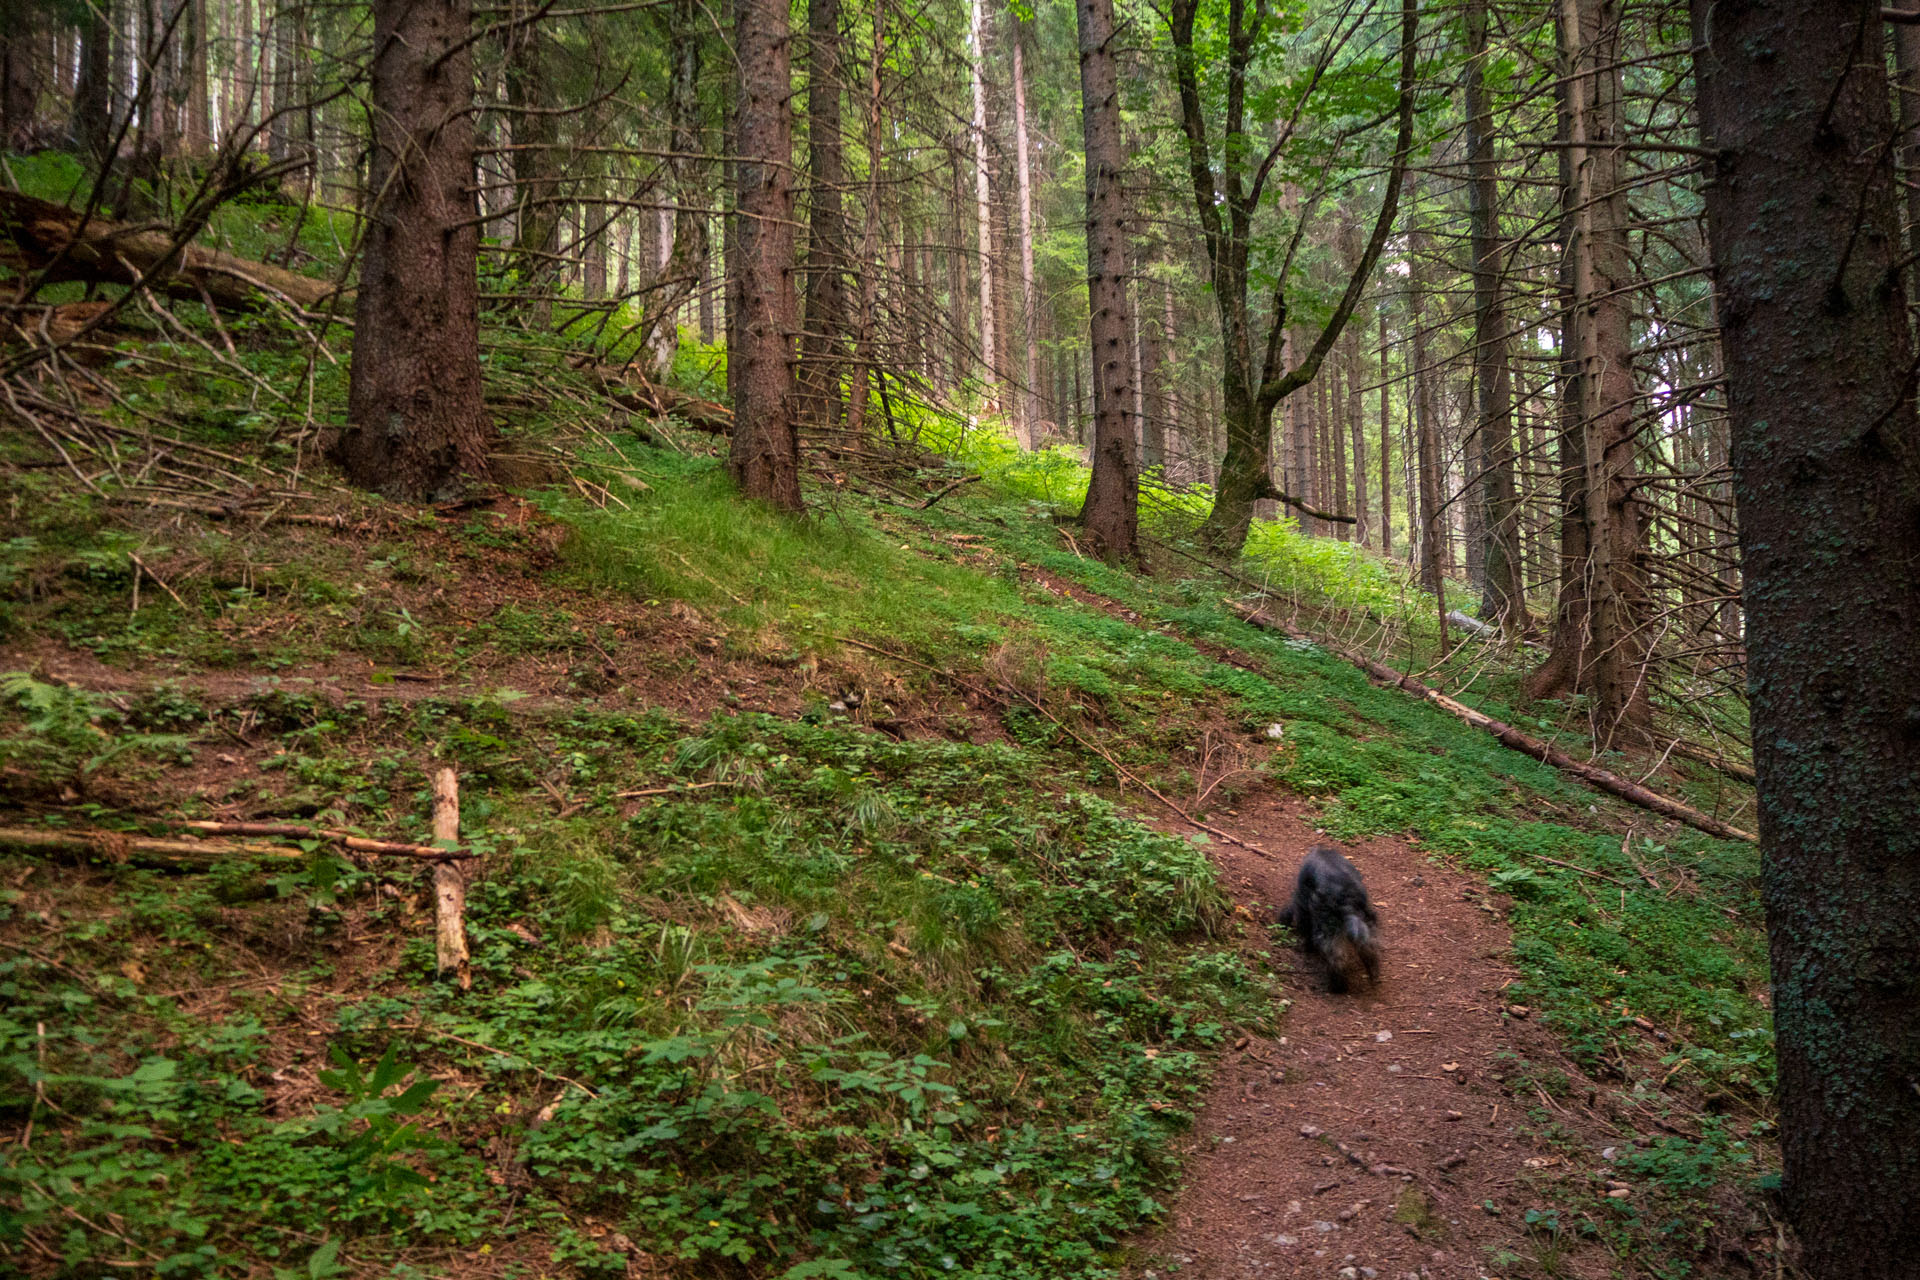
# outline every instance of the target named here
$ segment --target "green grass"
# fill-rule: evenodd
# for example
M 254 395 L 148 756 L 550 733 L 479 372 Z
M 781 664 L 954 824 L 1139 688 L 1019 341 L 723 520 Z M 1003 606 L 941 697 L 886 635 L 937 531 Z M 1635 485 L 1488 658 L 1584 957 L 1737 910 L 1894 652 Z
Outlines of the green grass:
M 0 553 L 0 638 L 25 651 L 65 645 L 142 676 L 159 667 L 189 683 L 97 696 L 18 676 L 0 690 L 0 790 L 46 820 L 81 825 L 224 806 L 423 838 L 427 760 L 459 765 L 466 833 L 490 868 L 472 895 L 476 996 L 434 984 L 418 877 L 344 864 L 320 848 L 296 866 L 235 863 L 203 876 L 7 861 L 0 901 L 0 1114 L 35 1133 L 0 1173 L 0 1250 L 31 1234 L 73 1275 L 112 1261 L 208 1274 L 434 1269 L 479 1249 L 527 1272 L 622 1273 L 616 1240 L 701 1270 L 758 1275 L 1098 1275 L 1173 1185 L 1168 1145 L 1224 1036 L 1274 1013 L 1269 984 L 1236 948 L 1219 884 L 1195 844 L 1151 833 L 1112 808 L 1113 762 L 1183 800 L 1196 797 L 1205 741 L 1225 739 L 1271 782 L 1309 797 L 1336 838 L 1403 833 L 1507 895 L 1520 980 L 1508 997 L 1534 1006 L 1579 1065 L 1629 1103 L 1700 1132 L 1638 1151 L 1632 1172 L 1665 1198 L 1615 1216 L 1614 1248 L 1663 1275 L 1686 1265 L 1698 1233 L 1666 1228 L 1761 1169 L 1773 1069 L 1754 850 L 1650 822 L 1316 649 L 1253 629 L 1221 605 L 1239 587 L 1195 567 L 1153 579 L 1072 555 L 1054 522 L 1083 496 L 1086 470 L 1070 453 L 1020 454 L 995 433 L 896 399 L 896 427 L 987 479 L 923 513 L 837 490 L 797 522 L 736 500 L 717 460 L 633 443 L 570 447 L 620 502 L 588 506 L 571 487 L 530 494 L 566 536 L 493 512 L 401 517 L 353 499 L 374 535 L 128 516 L 45 466 L 8 471 L 18 528 Z M 789 718 L 735 712 L 689 721 L 595 682 L 529 707 L 495 673 L 585 671 L 655 625 L 710 641 L 649 671 L 663 682 L 733 661 L 872 684 L 951 740 L 897 743 L 847 722 L 809 676 Z M 1242 569 L 1329 615 L 1399 628 L 1404 653 L 1432 654 L 1431 605 L 1393 564 L 1279 521 L 1257 524 Z M 132 408 L 163 416 L 184 437 L 286 470 L 306 399 L 243 405 L 232 384 L 160 367 L 197 349 L 142 330 L 109 372 Z M 266 200 L 225 210 L 215 229 L 239 253 L 290 242 L 327 262 L 339 229 Z M 488 329 L 490 391 L 581 391 L 537 335 Z M 294 334 L 267 317 L 227 321 L 250 371 L 298 387 L 309 363 Z M 404 668 L 446 673 L 444 693 L 414 700 L 329 698 L 313 675 L 368 672 L 377 691 Z M 1576 708 L 1515 708 L 1511 671 L 1468 690 L 1476 704 L 1543 734 Z M 1147 527 L 1169 542 L 1189 535 L 1207 496 L 1153 490 Z M 514 408 L 509 433 L 532 447 L 554 438 L 565 409 Z M 687 343 L 676 376 L 708 395 L 725 352 Z M 341 414 L 343 365 L 313 363 L 317 419 Z M 1107 595 L 1140 621 L 1063 600 L 1034 571 Z M 277 678 L 223 700 L 187 691 L 197 674 Z M 73 176 L 38 158 L 28 175 L 43 195 Z M 1568 1082 L 1549 1065 L 1514 1068 L 1552 1095 Z M 167 576 L 178 601 L 139 574 L 133 556 Z M 1442 671 L 1459 689 L 1474 656 Z

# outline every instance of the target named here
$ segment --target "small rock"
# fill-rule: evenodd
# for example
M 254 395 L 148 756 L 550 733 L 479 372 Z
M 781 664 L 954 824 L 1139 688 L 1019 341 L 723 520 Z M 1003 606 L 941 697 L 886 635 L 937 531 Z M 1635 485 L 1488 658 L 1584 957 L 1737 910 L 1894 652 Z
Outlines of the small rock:
M 1616 1147 L 1611 1146 L 1601 1149 L 1600 1155 L 1601 1159 L 1612 1164 L 1617 1158 L 1618 1150 Z
M 1441 1070 L 1445 1073 L 1454 1073 L 1460 1070 L 1460 1064 L 1457 1062 L 1449 1062 L 1441 1064 Z
M 1410 879 L 1409 884 L 1413 887 L 1424 887 L 1426 883 L 1423 876 L 1417 874 Z
M 1296 1237 L 1285 1234 L 1277 1234 L 1269 1238 L 1273 1243 L 1284 1247 L 1294 1245 L 1297 1241 Z
M 1388 1073 L 1393 1074 L 1399 1074 L 1403 1072 L 1403 1068 L 1401 1064 L 1397 1063 L 1392 1063 L 1387 1068 Z
M 1301 1127 L 1299 1130 L 1300 1136 L 1310 1139 L 1316 1139 L 1322 1135 L 1324 1131 L 1316 1126 L 1309 1124 Z
M 1352 1135 L 1354 1142 L 1365 1143 L 1370 1142 L 1374 1140 L 1374 1136 L 1369 1131 L 1361 1130 L 1356 1132 Z
M 1337 1180 L 1330 1180 L 1315 1185 L 1313 1189 L 1313 1195 L 1319 1195 L 1340 1185 Z
M 1285 732 L 1283 724 L 1277 723 L 1273 723 L 1268 725 L 1265 731 L 1267 738 L 1274 740 L 1279 740 L 1283 738 Z
M 1312 1225 L 1314 1230 L 1323 1234 L 1330 1233 L 1338 1229 L 1335 1223 L 1327 1220 L 1317 1220 Z
M 1445 1119 L 1450 1122 L 1456 1122 L 1463 1119 L 1463 1113 L 1452 1110 L 1445 1111 Z
M 1353 1267 L 1350 1266 L 1341 1268 L 1337 1273 L 1338 1280 L 1359 1280 L 1359 1270 Z
M 1631 1196 L 1631 1189 L 1626 1187 L 1621 1187 L 1606 1192 L 1606 1197 L 1612 1199 L 1619 1200 L 1623 1200 Z
M 1389 1030 L 1378 1030 L 1374 1035 L 1375 1042 L 1386 1042 L 1393 1039 L 1393 1033 Z
M 1350 1222 L 1357 1216 L 1355 1208 L 1348 1208 L 1340 1211 L 1336 1216 L 1338 1221 L 1343 1222 Z

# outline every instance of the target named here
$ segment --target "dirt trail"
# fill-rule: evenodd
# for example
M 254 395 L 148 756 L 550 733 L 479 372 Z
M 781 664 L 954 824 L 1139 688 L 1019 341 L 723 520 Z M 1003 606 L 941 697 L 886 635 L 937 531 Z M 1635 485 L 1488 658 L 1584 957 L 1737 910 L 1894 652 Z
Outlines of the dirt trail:
M 1382 921 L 1382 984 L 1369 994 L 1329 996 L 1319 975 L 1292 952 L 1281 953 L 1291 1005 L 1279 1036 L 1229 1054 L 1190 1138 L 1187 1174 L 1161 1231 L 1136 1241 L 1136 1275 L 1336 1280 L 1470 1280 L 1502 1274 L 1490 1263 L 1495 1247 L 1529 1255 L 1523 1213 L 1540 1203 L 1531 1181 L 1573 1171 L 1549 1150 L 1536 1150 L 1519 1128 L 1526 1109 L 1503 1091 L 1503 1050 L 1557 1061 L 1550 1039 L 1531 1019 L 1510 1015 L 1503 989 L 1516 973 L 1506 959 L 1510 936 L 1483 884 L 1442 868 L 1396 839 L 1343 846 L 1366 878 Z M 1262 925 L 1288 897 L 1298 857 L 1317 838 L 1307 804 L 1290 796 L 1254 795 L 1210 822 L 1285 857 L 1282 864 L 1218 841 L 1213 847 L 1227 886 Z M 1561 1256 L 1559 1275 L 1605 1275 L 1600 1257 Z

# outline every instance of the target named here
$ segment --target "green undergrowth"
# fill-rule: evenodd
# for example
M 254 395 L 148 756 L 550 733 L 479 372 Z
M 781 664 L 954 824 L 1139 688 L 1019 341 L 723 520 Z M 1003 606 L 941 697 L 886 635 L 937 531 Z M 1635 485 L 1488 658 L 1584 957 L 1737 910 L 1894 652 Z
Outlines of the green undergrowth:
M 474 990 L 432 981 L 429 914 L 416 893 L 319 849 L 296 864 L 225 863 L 198 877 L 121 865 L 82 874 L 9 860 L 0 957 L 0 1074 L 9 1124 L 34 1126 L 0 1171 L 0 1249 L 53 1248 L 76 1273 L 109 1258 L 174 1274 L 308 1273 L 313 1260 L 357 1267 L 477 1249 L 509 1256 L 536 1243 L 528 1272 L 625 1273 L 628 1251 L 760 1275 L 1097 1275 L 1124 1229 L 1154 1212 L 1171 1170 L 1166 1150 L 1230 1025 L 1262 1025 L 1273 993 L 1221 938 L 1225 904 L 1204 854 L 1189 842 L 1149 832 L 1088 793 L 1040 794 L 1020 748 L 894 743 L 835 719 L 723 715 L 699 726 L 590 708 L 513 722 L 500 704 L 470 699 L 397 711 L 308 706 L 285 733 L 280 776 L 334 791 L 337 821 L 426 810 L 422 775 L 392 743 L 462 759 L 464 839 L 487 859 L 469 900 Z M 574 804 L 563 819 L 530 784 L 527 754 L 561 762 Z M 633 810 L 613 794 L 639 784 L 675 790 Z

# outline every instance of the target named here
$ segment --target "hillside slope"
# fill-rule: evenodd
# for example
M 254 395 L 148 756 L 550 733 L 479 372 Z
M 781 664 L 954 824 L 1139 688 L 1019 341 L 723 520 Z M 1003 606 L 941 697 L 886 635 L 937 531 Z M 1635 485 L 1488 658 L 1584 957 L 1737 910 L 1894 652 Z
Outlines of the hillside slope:
M 1771 1062 L 1754 855 L 1615 806 L 1314 648 L 1254 631 L 1221 604 L 1226 582 L 1120 574 L 1080 558 L 1033 503 L 981 485 L 926 509 L 840 490 L 797 526 L 735 503 L 712 459 L 656 442 L 601 438 L 593 465 L 480 506 L 404 512 L 302 480 L 250 515 L 89 495 L 29 440 L 9 445 L 4 779 L 8 829 L 177 833 L 179 820 L 301 821 L 405 841 L 429 838 L 428 770 L 459 771 L 463 844 L 478 855 L 469 903 L 474 989 L 434 981 L 426 872 L 310 840 L 297 856 L 154 862 L 111 836 L 76 858 L 0 849 L 1 1104 L 9 1134 L 0 1255 L 30 1275 L 80 1275 L 129 1265 L 183 1274 L 1080 1275 L 1151 1264 L 1179 1245 L 1128 1233 L 1159 1220 L 1178 1187 L 1179 1141 L 1212 1071 L 1278 1041 L 1310 980 L 1262 929 L 1306 823 L 1343 840 L 1408 840 L 1510 925 L 1512 981 L 1496 1001 L 1531 1009 L 1529 1052 L 1492 1074 L 1531 1143 L 1616 1133 L 1634 1196 L 1612 1198 L 1589 1160 L 1491 1207 L 1434 1275 L 1550 1275 L 1564 1244 L 1657 1275 L 1759 1253 Z M 1198 832 L 1152 795 L 1230 831 L 1242 806 L 1283 805 L 1294 816 L 1268 860 Z M 233 450 L 249 427 L 220 421 L 192 440 Z M 163 462 L 195 448 L 144 441 Z M 1221 875 L 1252 856 L 1262 877 Z

